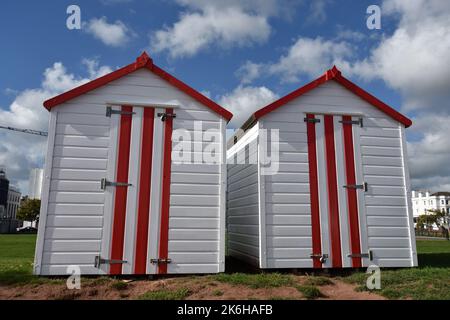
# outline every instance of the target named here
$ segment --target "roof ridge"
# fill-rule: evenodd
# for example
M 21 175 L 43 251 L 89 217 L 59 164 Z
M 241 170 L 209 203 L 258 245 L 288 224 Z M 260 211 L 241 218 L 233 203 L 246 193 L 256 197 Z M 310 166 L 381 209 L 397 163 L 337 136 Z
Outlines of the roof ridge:
M 182 91 L 205 106 L 209 108 L 227 120 L 230 121 L 233 116 L 233 114 L 215 102 L 164 70 L 153 63 L 153 59 L 148 55 L 146 51 L 142 51 L 144 52 L 132 63 L 128 65 L 96 79 L 90 81 L 45 101 L 43 106 L 49 111 L 54 107 L 88 92 L 94 90 L 122 77 L 127 75 L 140 69 L 145 68 L 152 72 L 173 86 Z
M 250 119 L 257 120 L 265 115 L 308 92 L 314 89 L 324 83 L 333 80 L 337 82 L 348 90 L 355 94 L 359 97 L 397 121 L 408 127 L 412 125 L 412 121 L 408 118 L 393 108 L 383 102 L 368 92 L 344 77 L 335 64 L 331 69 L 327 70 L 323 75 L 307 84 L 295 90 L 255 112 L 246 122 L 247 123 Z

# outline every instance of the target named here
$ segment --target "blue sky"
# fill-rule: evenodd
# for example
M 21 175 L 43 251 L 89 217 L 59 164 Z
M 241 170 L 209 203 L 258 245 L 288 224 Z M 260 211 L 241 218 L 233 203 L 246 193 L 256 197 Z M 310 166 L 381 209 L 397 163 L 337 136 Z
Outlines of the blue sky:
M 42 79 L 42 72 L 56 61 L 61 61 L 72 74 L 81 75 L 87 73 L 81 62 L 82 58 L 97 58 L 101 64 L 117 67 L 129 63 L 143 50 L 148 50 L 155 62 L 170 71 L 197 89 L 210 92 L 213 98 L 230 91 L 240 83 L 234 73 L 246 60 L 259 62 L 276 61 L 283 52 L 299 37 L 317 37 L 332 38 L 336 36 L 341 28 L 361 32 L 367 37 L 361 51 L 355 53 L 360 57 L 364 57 L 368 48 L 376 43 L 379 38 L 371 39 L 369 37 L 382 33 L 377 30 L 369 31 L 366 26 L 366 8 L 375 1 L 343 1 L 330 3 L 326 13 L 326 22 L 307 21 L 311 11 L 310 4 L 306 3 L 296 6 L 296 11 L 289 20 L 278 17 L 270 18 L 273 30 L 269 39 L 264 43 L 257 43 L 247 47 L 236 47 L 224 48 L 213 45 L 191 57 L 184 57 L 175 59 L 168 57 L 167 52 L 151 52 L 149 46 L 149 34 L 179 20 L 180 13 L 186 8 L 170 1 L 94 1 L 76 1 L 81 9 L 82 21 L 86 22 L 93 18 L 106 17 L 110 23 L 120 20 L 132 29 L 136 34 L 125 46 L 111 48 L 82 30 L 68 30 L 65 24 L 67 16 L 66 9 L 74 1 L 50 1 L 44 2 L 8 1 L 3 5 L 0 14 L 0 36 L 5 50 L 2 51 L 0 82 L 3 90 L 7 88 L 19 91 L 39 86 Z M 282 95 L 294 89 L 312 78 L 307 76 L 297 83 L 281 83 L 277 77 L 264 78 L 254 83 L 264 85 Z M 363 83 L 367 89 L 394 106 L 399 105 L 399 95 L 381 83 Z M 15 96 L 3 94 L 0 97 L 0 105 L 6 108 Z M 392 19 L 383 21 L 383 32 L 388 29 Z
M 414 125 L 408 132 L 408 147 L 413 187 L 424 189 L 450 189 L 450 169 L 444 169 L 450 156 L 450 144 L 448 137 L 450 70 L 450 5 L 448 1 L 430 0 L 380 0 L 376 1 L 328 0 L 250 0 L 246 1 L 190 0 L 157 0 L 23 1 L 3 1 L 0 13 L 0 38 L 2 45 L 0 64 L 0 124 L 46 130 L 47 115 L 42 106 L 43 100 L 133 61 L 145 49 L 157 64 L 236 114 L 229 127 L 237 127 L 254 111 L 319 76 L 335 63 L 348 77 L 382 100 L 413 119 Z M 40 137 L 31 137 L 0 131 L 0 166 L 5 166 L 12 181 L 26 191 L 27 170 L 43 163 L 45 144 Z M 81 8 L 82 30 L 67 30 L 67 6 L 75 4 Z M 369 30 L 366 25 L 368 5 L 379 5 L 381 9 L 381 30 Z

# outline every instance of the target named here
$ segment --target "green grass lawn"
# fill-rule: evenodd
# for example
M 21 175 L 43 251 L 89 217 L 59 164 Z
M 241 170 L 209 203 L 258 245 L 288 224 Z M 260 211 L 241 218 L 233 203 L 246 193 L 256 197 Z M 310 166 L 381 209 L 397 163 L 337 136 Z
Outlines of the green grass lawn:
M 390 299 L 450 299 L 450 241 L 440 240 L 417 240 L 419 268 L 391 269 L 382 269 L 381 276 L 382 289 L 376 292 Z M 34 254 L 36 235 L 0 235 L 0 285 L 57 282 L 57 281 L 32 276 L 32 266 Z M 282 275 L 278 273 L 250 274 L 241 273 L 221 274 L 213 276 L 216 281 L 246 285 L 253 288 L 268 287 L 274 287 L 290 285 L 290 279 L 288 275 Z M 368 276 L 363 272 L 356 271 L 347 276 L 340 277 L 345 281 L 359 285 L 359 290 L 365 290 L 365 282 Z M 315 285 L 315 280 L 319 281 L 321 277 L 311 277 L 311 283 Z M 146 296 L 142 298 L 150 299 L 154 296 Z
M 419 268 L 390 269 L 382 269 L 381 274 L 381 289 L 376 292 L 390 299 L 406 299 L 410 298 L 419 300 L 430 299 L 437 299 L 450 300 L 450 241 L 442 240 L 417 240 L 417 247 Z M 367 290 L 365 284 L 368 275 L 362 272 L 354 272 L 350 276 L 342 278 L 347 282 L 354 283 L 359 285 L 359 290 Z
M 35 277 L 32 277 L 32 265 L 34 257 L 35 244 L 36 240 L 36 235 L 31 235 L 26 234 L 22 235 L 0 235 L 0 284 L 10 284 L 20 282 L 30 282 Z

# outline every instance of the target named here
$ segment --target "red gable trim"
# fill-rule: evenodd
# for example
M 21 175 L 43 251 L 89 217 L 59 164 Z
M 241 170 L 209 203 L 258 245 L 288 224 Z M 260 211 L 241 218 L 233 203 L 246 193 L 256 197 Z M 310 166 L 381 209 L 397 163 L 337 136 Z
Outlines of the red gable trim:
M 101 77 L 87 83 L 48 100 L 44 102 L 44 107 L 49 111 L 54 107 L 65 102 L 109 83 L 142 68 L 145 68 L 159 76 L 169 83 L 220 115 L 228 121 L 233 117 L 233 114 L 186 84 L 173 76 L 154 64 L 152 59 L 144 52 L 135 62 Z
M 254 113 L 254 118 L 257 120 L 269 113 L 291 101 L 312 90 L 322 84 L 328 81 L 333 80 L 337 82 L 361 98 L 374 106 L 383 112 L 407 127 L 412 126 L 412 121 L 408 118 L 397 111 L 372 95 L 355 84 L 341 75 L 341 72 L 334 66 L 333 68 L 327 71 L 324 75 L 304 86 L 296 90 L 276 101 Z

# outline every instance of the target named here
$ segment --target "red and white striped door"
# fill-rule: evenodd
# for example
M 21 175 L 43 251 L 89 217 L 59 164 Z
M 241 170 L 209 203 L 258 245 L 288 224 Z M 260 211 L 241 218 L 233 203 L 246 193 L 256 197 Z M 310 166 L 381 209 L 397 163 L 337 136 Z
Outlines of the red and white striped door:
M 147 107 L 122 106 L 111 108 L 108 114 L 111 118 L 111 131 L 109 152 L 108 175 L 102 182 L 102 187 L 105 192 L 105 203 L 104 222 L 101 252 L 95 262 L 101 273 L 116 275 L 125 274 L 154 274 L 167 272 L 168 252 L 168 234 L 170 187 L 173 115 L 174 111 L 170 109 Z
M 363 180 L 359 142 L 359 131 L 362 121 L 359 117 L 353 117 L 349 115 L 321 115 L 307 114 L 305 119 L 307 126 L 312 224 L 313 267 L 318 268 L 360 267 L 369 265 L 370 259 L 368 253 L 364 197 L 364 193 L 367 186 Z

